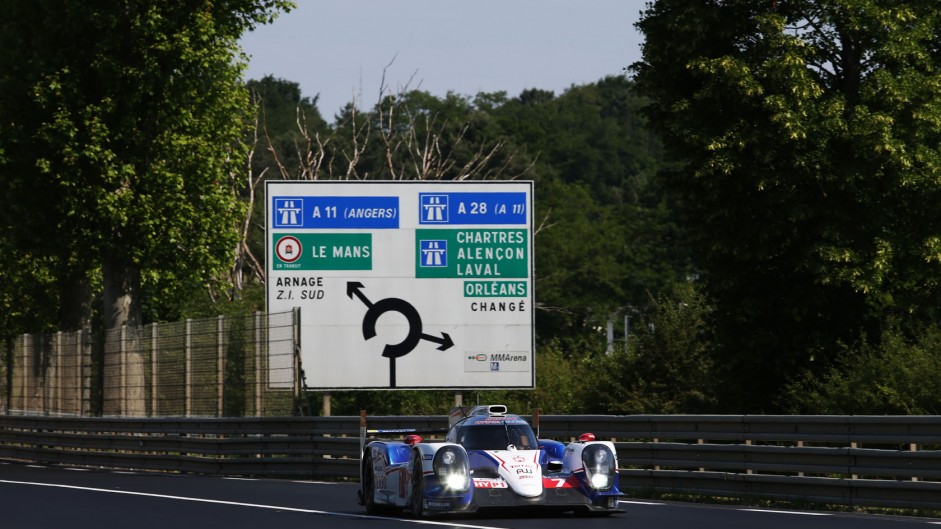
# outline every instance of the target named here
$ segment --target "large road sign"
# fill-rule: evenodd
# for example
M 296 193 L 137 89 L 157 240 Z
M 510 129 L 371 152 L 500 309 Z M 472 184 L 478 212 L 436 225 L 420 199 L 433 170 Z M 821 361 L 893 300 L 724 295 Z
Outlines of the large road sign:
M 533 294 L 532 182 L 322 181 L 267 182 L 267 303 L 269 313 L 301 308 L 301 360 L 308 387 L 315 389 L 419 388 L 428 389 L 495 388 L 531 388 L 535 383 Z

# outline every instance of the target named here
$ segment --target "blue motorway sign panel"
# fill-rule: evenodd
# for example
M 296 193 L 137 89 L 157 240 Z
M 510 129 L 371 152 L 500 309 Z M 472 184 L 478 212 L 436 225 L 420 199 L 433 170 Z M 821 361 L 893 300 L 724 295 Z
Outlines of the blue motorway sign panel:
M 400 214 L 398 196 L 277 196 L 272 198 L 272 227 L 278 229 L 327 229 L 332 228 L 355 229 L 398 229 Z
M 419 193 L 420 212 L 419 223 L 425 225 L 525 225 L 528 217 L 527 204 L 527 194 L 523 192 L 439 192 L 435 193 Z

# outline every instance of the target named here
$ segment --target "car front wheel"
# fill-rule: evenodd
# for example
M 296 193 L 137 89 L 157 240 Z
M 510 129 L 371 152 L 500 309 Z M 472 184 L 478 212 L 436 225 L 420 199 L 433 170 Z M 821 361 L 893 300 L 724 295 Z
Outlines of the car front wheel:
M 424 506 L 424 484 L 422 464 L 421 459 L 416 459 L 413 465 L 412 477 L 411 506 L 411 511 L 414 517 L 421 519 L 427 516 Z

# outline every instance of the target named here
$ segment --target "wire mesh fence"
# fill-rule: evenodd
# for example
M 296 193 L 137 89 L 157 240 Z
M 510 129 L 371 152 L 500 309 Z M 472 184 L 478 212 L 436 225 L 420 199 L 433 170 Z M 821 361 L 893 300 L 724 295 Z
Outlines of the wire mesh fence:
M 294 407 L 297 314 L 293 312 L 266 314 L 259 312 L 248 316 L 207 318 L 114 329 L 97 336 L 85 331 L 22 335 L 12 342 L 0 357 L 0 410 L 7 414 L 136 417 L 223 417 L 291 415 Z

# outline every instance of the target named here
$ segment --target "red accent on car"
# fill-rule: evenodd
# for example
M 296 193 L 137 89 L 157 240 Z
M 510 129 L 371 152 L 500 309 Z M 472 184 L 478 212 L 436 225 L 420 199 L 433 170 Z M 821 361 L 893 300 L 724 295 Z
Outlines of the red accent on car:
M 418 435 L 409 435 L 405 437 L 405 443 L 410 446 L 421 443 L 422 441 L 422 437 Z
M 579 436 L 578 440 L 581 442 L 595 441 L 596 437 L 593 433 L 585 433 L 580 436 Z

